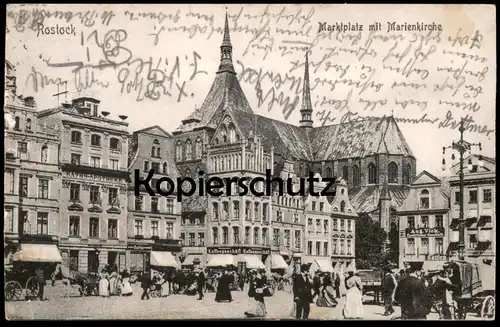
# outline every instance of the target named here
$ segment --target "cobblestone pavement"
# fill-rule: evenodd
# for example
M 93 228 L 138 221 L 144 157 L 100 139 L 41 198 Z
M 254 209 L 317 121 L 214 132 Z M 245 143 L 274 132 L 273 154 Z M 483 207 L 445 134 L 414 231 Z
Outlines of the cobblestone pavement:
M 178 295 L 173 295 L 163 298 L 153 298 L 144 301 L 140 300 L 141 290 L 134 284 L 134 294 L 130 297 L 117 297 L 103 298 L 94 296 L 90 297 L 78 297 L 76 289 L 71 291 L 69 297 L 65 297 L 61 287 L 46 287 L 47 301 L 26 301 L 6 302 L 5 310 L 7 319 L 11 320 L 36 319 L 56 319 L 60 320 L 69 319 L 237 319 L 244 318 L 244 312 L 251 307 L 251 301 L 244 291 L 232 292 L 234 302 L 230 303 L 218 303 L 214 301 L 215 293 L 207 293 L 202 301 L 198 301 L 196 296 Z M 292 295 L 285 291 L 279 291 L 272 297 L 266 298 L 266 302 L 268 314 L 266 319 L 291 319 L 292 301 Z M 324 308 L 311 305 L 310 319 L 327 320 L 341 319 L 342 300 L 336 308 Z M 383 316 L 384 309 L 382 305 L 364 304 L 364 319 L 371 320 L 387 320 L 391 318 Z M 430 314 L 428 319 L 437 319 L 436 314 Z M 479 319 L 471 315 L 467 319 Z M 400 313 L 397 306 L 395 315 Z

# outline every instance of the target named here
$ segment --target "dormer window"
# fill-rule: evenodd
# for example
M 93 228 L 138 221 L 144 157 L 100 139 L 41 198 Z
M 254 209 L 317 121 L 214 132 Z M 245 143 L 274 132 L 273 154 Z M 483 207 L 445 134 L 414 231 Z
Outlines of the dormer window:
M 94 146 L 101 146 L 101 136 L 100 136 L 96 134 L 92 134 L 91 137 L 91 145 Z

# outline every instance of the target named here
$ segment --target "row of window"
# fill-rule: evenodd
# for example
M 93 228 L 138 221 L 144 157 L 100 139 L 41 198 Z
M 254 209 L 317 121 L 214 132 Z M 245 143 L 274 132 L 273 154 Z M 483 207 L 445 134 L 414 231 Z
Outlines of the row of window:
M 184 143 L 184 145 L 179 139 L 176 143 L 176 148 L 175 153 L 176 161 L 189 160 L 197 159 L 201 158 L 202 154 L 202 145 L 203 147 L 202 141 L 200 137 L 199 136 L 196 140 L 195 145 L 195 152 L 193 157 L 192 144 L 191 139 L 187 139 Z M 184 150 L 183 152 L 183 148 L 184 146 Z
M 19 116 L 15 116 L 14 119 L 14 130 L 19 131 L 21 131 L 21 120 Z M 26 119 L 25 131 L 30 132 L 32 131 L 32 120 L 29 118 Z M 5 123 L 4 126 L 5 128 L 9 127 Z M 4 117 L 4 122 L 5 122 L 5 118 Z
M 483 189 L 482 196 L 482 202 L 484 203 L 488 203 L 492 202 L 492 189 L 487 188 L 489 189 Z M 469 190 L 469 195 L 468 199 L 470 204 L 474 204 L 478 203 L 478 190 Z M 460 202 L 460 192 L 456 190 L 455 195 L 455 204 L 459 204 Z
M 284 216 L 282 211 L 277 209 L 275 219 L 274 217 L 273 221 L 282 222 L 284 221 Z M 300 216 L 298 212 L 294 212 L 293 215 L 293 223 L 297 224 L 300 223 Z
M 413 229 L 418 228 L 443 228 L 444 226 L 443 216 L 441 215 L 436 215 L 434 218 L 434 223 L 433 225 L 430 223 L 429 216 L 425 215 L 421 216 L 420 217 L 420 221 L 416 221 L 418 220 L 413 216 L 409 216 L 407 219 L 407 228 Z
M 81 237 L 81 218 L 78 216 L 69 216 L 69 237 Z M 107 218 L 107 235 L 108 239 L 118 239 L 118 219 Z M 91 217 L 89 220 L 89 237 L 96 238 L 101 237 L 100 232 L 100 219 L 97 217 Z
M 170 167 L 168 163 L 166 162 L 165 162 L 162 164 L 154 162 L 150 163 L 149 161 L 144 161 L 144 171 L 147 172 L 151 169 L 155 171 L 155 174 L 163 174 L 168 175 L 170 172 Z
M 109 148 L 114 151 L 121 151 L 122 147 L 121 143 L 119 139 L 114 137 L 111 137 L 109 141 Z M 82 133 L 79 131 L 72 131 L 71 134 L 71 143 L 78 144 L 82 144 Z M 96 147 L 101 147 L 102 145 L 102 138 L 100 135 L 96 134 L 91 134 L 91 140 L 90 145 Z
M 232 143 L 239 142 L 240 140 L 240 135 L 236 133 L 235 127 L 231 122 L 227 128 L 223 123 L 220 127 L 220 135 L 218 136 L 214 138 L 214 142 L 215 144 L 219 144 L 220 142 L 225 143 Z
M 308 233 L 327 234 L 329 230 L 330 219 L 317 219 L 314 226 L 313 224 L 313 219 L 308 217 Z M 346 225 L 346 219 L 333 218 L 332 221 L 332 230 L 335 231 L 348 232 L 352 232 L 354 224 L 353 221 L 348 219 Z M 323 227 L 321 221 L 323 220 Z M 339 227 L 340 224 L 340 229 Z M 347 225 L 347 230 L 346 228 Z
M 394 162 L 390 162 L 388 166 L 388 183 L 398 183 L 398 165 Z M 377 166 L 373 163 L 369 163 L 367 168 L 368 178 L 368 184 L 376 184 L 378 181 Z M 353 186 L 361 186 L 361 174 L 360 169 L 358 165 L 353 165 L 351 174 Z M 411 164 L 407 164 L 403 172 L 403 184 L 407 185 L 410 184 L 411 172 L 412 171 Z M 349 167 L 346 165 L 342 167 L 342 177 L 346 182 L 350 181 L 349 176 Z M 329 178 L 333 177 L 333 170 L 329 167 L 325 167 L 325 176 Z M 319 171 L 321 175 L 321 168 Z
M 214 156 L 209 159 L 211 172 L 223 172 L 227 171 L 243 169 L 243 163 L 241 154 L 227 154 L 229 155 Z M 261 166 L 261 163 L 255 161 L 255 156 L 250 153 L 246 153 L 246 162 L 245 169 L 250 170 L 264 171 L 270 167 L 270 163 L 266 160 Z
M 189 225 L 200 226 L 204 226 L 204 219 L 202 218 L 182 218 L 181 221 L 181 225 Z
M 416 247 L 414 238 L 407 238 L 406 245 L 405 254 L 409 255 L 413 255 L 417 254 L 425 255 L 430 254 L 429 243 L 429 238 L 420 238 L 420 246 L 418 249 L 418 253 Z M 443 238 L 434 238 L 434 254 L 444 254 L 444 242 Z
M 91 185 L 89 190 L 90 198 L 90 203 L 97 204 L 101 204 L 100 186 L 96 185 Z M 108 204 L 118 206 L 120 205 L 119 201 L 118 188 L 112 187 L 108 187 Z M 80 191 L 81 185 L 77 183 L 70 183 L 70 201 L 75 202 L 80 202 Z
M 186 233 L 181 233 L 180 237 L 181 241 L 181 244 L 185 246 L 205 246 L 205 233 L 201 232 L 199 233 L 187 233 L 188 235 L 188 239 L 186 239 Z
M 135 197 L 135 202 L 134 209 L 137 211 L 145 211 L 147 206 L 146 205 L 145 198 L 144 196 L 139 196 Z M 160 213 L 159 198 L 157 197 L 151 197 L 147 196 L 146 199 L 150 199 L 151 200 L 150 205 L 151 212 L 156 213 Z M 166 204 L 165 211 L 167 213 L 174 214 L 175 212 L 175 206 L 174 199 L 168 198 L 164 200 L 166 200 Z
M 7 194 L 15 194 L 15 179 L 14 170 L 6 169 L 4 176 L 4 192 Z M 37 197 L 40 199 L 49 199 L 49 178 L 38 178 L 38 193 Z M 29 197 L 29 177 L 25 176 L 19 176 L 19 195 L 22 197 Z
M 347 240 L 343 239 L 339 239 L 333 238 L 332 241 L 332 255 L 353 255 L 353 244 L 352 240 L 348 239 Z M 307 255 L 324 256 L 329 256 L 329 242 L 324 242 L 318 241 L 314 242 L 312 241 L 308 241 L 307 251 Z M 315 247 L 313 249 L 313 243 L 315 243 Z
M 268 204 L 263 202 L 262 207 L 262 216 L 260 209 L 261 207 L 259 202 L 254 202 L 253 207 L 251 201 L 246 201 L 245 212 L 245 220 L 250 221 L 252 220 L 252 206 L 253 208 L 253 218 L 257 221 L 261 220 L 266 221 L 268 220 Z M 219 203 L 215 202 L 212 205 L 212 219 L 215 221 L 220 219 L 223 220 L 228 220 L 230 215 L 229 202 L 222 202 L 222 208 L 219 208 Z M 237 220 L 240 216 L 240 200 L 236 200 L 232 202 L 232 219 Z
M 278 196 L 276 199 L 276 203 L 283 206 L 295 208 L 300 208 L 301 201 L 300 200 L 300 199 L 284 196 Z
M 37 216 L 36 233 L 42 235 L 49 235 L 49 213 L 45 212 L 37 212 Z M 4 232 L 13 233 L 14 231 L 14 223 L 13 208 L 4 208 Z M 29 233 L 33 233 L 35 232 L 30 224 L 28 217 L 28 211 L 22 211 L 21 216 L 25 224 L 24 230 Z
M 89 165 L 92 167 L 97 168 L 101 168 L 101 158 L 97 156 L 90 156 Z M 117 170 L 121 169 L 120 168 L 120 161 L 117 159 L 109 159 L 109 162 L 108 169 Z M 77 165 L 81 165 L 81 154 L 72 153 L 71 156 L 71 163 Z
M 23 141 L 19 141 L 17 145 L 17 149 L 18 157 L 23 160 L 28 160 L 28 152 L 29 154 L 28 147 L 28 142 Z M 48 146 L 44 144 L 41 148 L 40 157 L 40 162 L 45 163 L 49 162 L 48 161 Z
M 232 229 L 231 238 L 232 244 L 264 245 L 269 247 L 269 232 L 267 228 L 253 227 L 253 237 L 251 236 L 252 228 L 247 226 L 245 229 L 243 241 L 240 236 L 240 227 L 235 226 L 230 229 Z M 282 245 L 285 247 L 290 248 L 292 244 L 291 234 L 291 230 L 287 229 L 285 230 L 273 229 L 273 246 L 278 247 Z M 221 239 L 219 239 L 219 228 L 216 227 L 212 228 L 212 240 L 213 244 L 219 244 L 220 241 L 223 245 L 229 244 L 229 228 L 225 226 L 222 228 Z M 293 245 L 296 249 L 301 247 L 301 230 L 295 230 L 294 235 Z
M 137 236 L 144 236 L 144 220 L 142 219 L 135 219 L 134 224 L 134 235 Z M 150 236 L 153 237 L 158 237 L 160 236 L 159 231 L 159 220 L 150 220 Z M 174 233 L 174 223 L 172 222 L 167 222 L 165 232 L 166 230 L 166 239 L 173 239 L 175 234 Z

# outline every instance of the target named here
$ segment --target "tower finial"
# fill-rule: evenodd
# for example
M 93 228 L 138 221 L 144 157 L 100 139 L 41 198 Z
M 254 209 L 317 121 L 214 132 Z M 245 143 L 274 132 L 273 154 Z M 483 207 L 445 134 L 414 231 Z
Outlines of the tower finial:
M 226 72 L 235 74 L 234 67 L 232 63 L 232 46 L 230 38 L 229 26 L 228 19 L 228 14 L 226 10 L 225 21 L 223 35 L 223 40 L 221 46 L 221 62 L 217 73 Z
M 310 93 L 309 74 L 309 68 L 308 57 L 309 49 L 306 47 L 305 62 L 304 79 L 303 84 L 302 107 L 300 111 L 301 115 L 301 121 L 299 122 L 301 127 L 307 128 L 311 128 L 313 124 L 312 117 L 312 106 Z

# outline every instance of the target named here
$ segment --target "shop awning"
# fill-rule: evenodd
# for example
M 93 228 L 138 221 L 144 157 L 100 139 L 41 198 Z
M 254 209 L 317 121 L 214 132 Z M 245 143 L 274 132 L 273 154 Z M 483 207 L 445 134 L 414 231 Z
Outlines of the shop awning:
M 187 266 L 194 265 L 203 264 L 203 255 L 190 255 L 192 254 L 188 255 L 182 264 L 182 266 Z
M 152 251 L 151 253 L 150 260 L 150 264 L 151 266 L 164 267 L 168 267 L 177 268 L 179 267 L 177 262 L 175 258 L 170 252 L 164 251 Z
M 34 262 L 57 263 L 62 263 L 62 258 L 57 245 L 53 244 L 21 244 L 21 250 L 13 254 L 12 261 L 17 262 Z
M 478 221 L 477 217 L 471 217 L 466 219 L 467 227 L 467 228 L 471 228 L 472 229 L 477 228 L 477 225 Z
M 312 264 L 310 268 L 310 272 L 314 273 L 315 271 L 319 270 L 322 272 L 334 272 L 334 269 L 332 265 L 330 260 L 326 259 L 316 259 Z
M 477 227 L 488 228 L 492 228 L 492 225 L 491 216 L 480 216 L 478 223 L 477 222 Z
M 238 259 L 238 262 L 245 262 L 246 264 L 246 268 L 249 269 L 265 269 L 265 265 L 264 264 L 259 258 L 257 255 L 240 255 Z
M 288 265 L 284 259 L 280 254 L 272 253 L 274 254 L 269 255 L 266 260 L 266 265 L 270 260 L 270 265 L 271 269 L 287 269 L 288 267 Z
M 453 218 L 450 224 L 450 228 L 453 229 L 457 228 L 459 223 L 459 219 L 455 218 Z
M 230 254 L 215 254 L 210 257 L 210 258 L 206 266 L 207 267 L 221 267 L 236 266 L 235 262 L 235 258 Z

